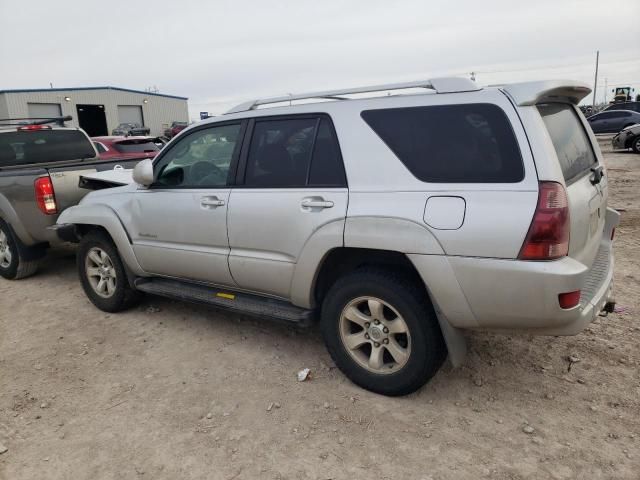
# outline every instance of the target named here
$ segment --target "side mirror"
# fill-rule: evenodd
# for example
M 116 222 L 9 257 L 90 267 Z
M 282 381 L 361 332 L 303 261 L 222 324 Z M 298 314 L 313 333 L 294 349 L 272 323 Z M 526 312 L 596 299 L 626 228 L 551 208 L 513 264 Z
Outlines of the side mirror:
M 153 183 L 154 179 L 153 168 L 153 163 L 151 159 L 146 159 L 139 162 L 135 167 L 133 171 L 133 178 L 134 182 L 145 187 L 149 187 Z

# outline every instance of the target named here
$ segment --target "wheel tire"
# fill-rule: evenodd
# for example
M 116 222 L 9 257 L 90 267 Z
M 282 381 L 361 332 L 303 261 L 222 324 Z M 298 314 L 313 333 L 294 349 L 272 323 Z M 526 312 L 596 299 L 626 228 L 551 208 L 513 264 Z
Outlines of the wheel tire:
M 38 270 L 39 260 L 25 260 L 26 247 L 20 245 L 13 232 L 7 223 L 0 219 L 0 276 L 6 279 L 15 280 L 25 278 L 34 274 Z
M 640 154 L 640 135 L 633 139 L 631 146 L 632 146 L 632 149 L 635 153 Z
M 138 303 L 141 293 L 132 288 L 129 283 L 124 265 L 113 242 L 108 235 L 100 231 L 93 231 L 84 236 L 80 242 L 77 255 L 77 267 L 83 289 L 90 300 L 97 308 L 103 311 L 113 313 L 129 309 Z M 87 272 L 87 265 L 89 254 L 98 250 L 104 252 L 109 260 L 104 264 L 108 266 L 110 277 L 114 279 L 114 287 L 112 292 L 107 292 L 103 295 L 99 294 Z
M 401 396 L 415 391 L 424 385 L 440 368 L 447 354 L 446 348 L 434 310 L 423 288 L 410 281 L 404 276 L 382 270 L 365 269 L 353 272 L 341 278 L 331 287 L 322 304 L 321 319 L 321 328 L 325 343 L 332 358 L 341 371 L 354 383 L 370 391 L 389 396 Z M 402 319 L 408 330 L 410 341 L 406 363 L 390 373 L 375 373 L 359 363 L 349 351 L 342 339 L 343 311 L 354 302 L 360 301 L 364 297 L 374 297 L 386 304 L 387 312 L 389 307 Z M 370 345 L 369 352 L 373 351 L 374 346 Z M 387 368 L 385 363 L 380 372 Z

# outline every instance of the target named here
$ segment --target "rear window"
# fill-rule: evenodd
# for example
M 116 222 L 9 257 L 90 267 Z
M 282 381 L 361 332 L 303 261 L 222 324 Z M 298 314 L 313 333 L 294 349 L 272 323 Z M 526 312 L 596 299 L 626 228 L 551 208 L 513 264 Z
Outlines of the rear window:
M 20 131 L 0 133 L 0 167 L 53 162 L 78 159 L 93 158 L 96 154 L 91 142 L 82 132 L 75 130 L 38 130 L 36 131 Z
M 421 181 L 439 183 L 512 183 L 521 181 L 524 177 L 523 163 L 517 141 L 508 119 L 500 108 L 491 104 L 452 105 L 402 108 L 364 111 L 361 116 L 411 172 Z
M 146 141 L 144 142 L 122 142 L 114 143 L 113 145 L 116 150 L 121 153 L 139 153 L 159 151 L 159 149 L 157 145 L 151 141 Z
M 584 128 L 572 106 L 564 104 L 541 104 L 538 108 L 553 143 L 565 180 L 569 181 L 590 170 L 597 162 L 593 149 Z

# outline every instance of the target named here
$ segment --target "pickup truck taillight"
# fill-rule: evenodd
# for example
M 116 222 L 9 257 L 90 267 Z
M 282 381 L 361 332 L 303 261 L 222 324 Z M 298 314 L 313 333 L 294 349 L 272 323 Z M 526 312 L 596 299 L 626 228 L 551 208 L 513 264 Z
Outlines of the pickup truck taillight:
M 54 190 L 50 177 L 39 177 L 34 183 L 36 201 L 38 206 L 43 213 L 48 215 L 57 214 L 57 208 Z
M 563 186 L 556 182 L 539 182 L 539 198 L 532 222 L 518 258 L 522 260 L 550 260 L 562 257 L 568 254 L 570 227 L 568 203 L 566 192 Z

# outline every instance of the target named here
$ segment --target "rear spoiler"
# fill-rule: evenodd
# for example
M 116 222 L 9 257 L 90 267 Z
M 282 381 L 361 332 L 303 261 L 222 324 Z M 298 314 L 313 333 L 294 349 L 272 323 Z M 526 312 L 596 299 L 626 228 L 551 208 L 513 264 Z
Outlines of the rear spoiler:
M 591 88 L 587 84 L 570 80 L 551 80 L 547 81 L 525 82 L 505 85 L 499 85 L 500 89 L 510 96 L 518 106 L 528 106 L 541 103 L 554 102 L 560 102 L 577 104 L 591 92 Z

